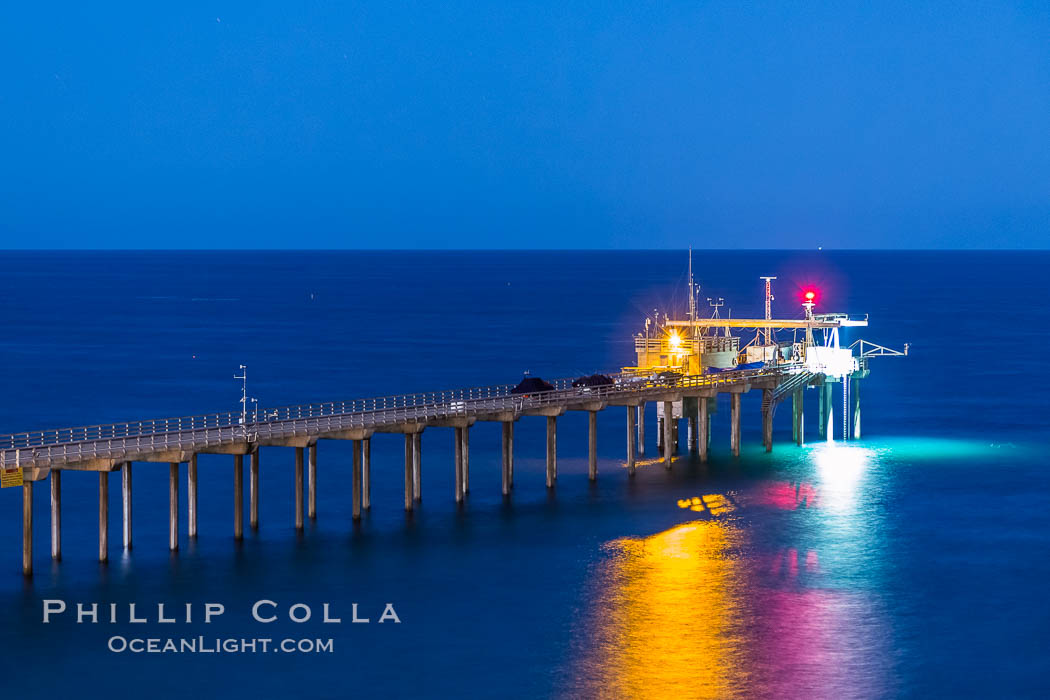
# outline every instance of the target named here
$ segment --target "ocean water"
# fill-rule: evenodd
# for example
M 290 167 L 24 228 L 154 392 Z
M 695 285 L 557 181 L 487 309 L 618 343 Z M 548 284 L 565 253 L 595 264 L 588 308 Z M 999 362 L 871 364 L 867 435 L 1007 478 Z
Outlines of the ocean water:
M 544 488 L 544 420 L 524 417 L 515 428 L 515 492 L 508 503 L 499 495 L 499 424 L 477 424 L 471 431 L 471 493 L 462 510 L 452 503 L 452 430 L 431 427 L 422 436 L 423 503 L 411 516 L 403 511 L 403 443 L 397 435 L 376 435 L 372 447 L 372 507 L 358 526 L 350 521 L 349 443 L 323 442 L 318 449 L 318 516 L 298 537 L 293 526 L 291 448 L 263 449 L 259 530 L 237 544 L 232 537 L 232 456 L 200 456 L 199 537 L 186 537 L 184 466 L 180 552 L 167 552 L 167 467 L 134 465 L 134 549 L 122 552 L 119 475 L 110 479 L 110 562 L 97 563 L 98 481 L 94 474 L 68 472 L 63 482 L 63 562 L 49 559 L 47 481 L 35 489 L 35 576 L 21 576 L 21 491 L 0 491 L 0 659 L 5 697 L 101 696 L 388 697 L 1045 697 L 1050 690 L 1050 468 L 1050 375 L 1045 357 L 1050 311 L 1044 299 L 1047 252 L 696 252 L 693 263 L 704 297 L 723 297 L 735 317 L 762 314 L 762 275 L 776 275 L 774 314 L 797 317 L 799 290 L 811 284 L 821 290 L 818 310 L 870 314 L 870 326 L 843 335 L 911 349 L 907 358 L 876 358 L 863 385 L 863 439 L 816 441 L 816 392 L 807 392 L 807 446 L 792 444 L 789 410 L 776 413 L 774 452 L 762 451 L 758 391 L 744 397 L 743 454 L 730 456 L 727 403 L 715 414 L 711 461 L 703 466 L 683 446 L 671 471 L 645 461 L 633 480 L 624 471 L 625 408 L 599 413 L 599 480 L 586 480 L 586 415 L 559 418 L 559 479 L 553 493 Z M 614 369 L 632 361 L 631 337 L 651 308 L 685 308 L 686 254 L 663 252 L 3 252 L 0 432 L 238 409 L 237 365 L 248 365 L 249 393 L 267 406 L 517 381 L 525 370 L 547 378 Z M 318 653 L 137 653 L 107 649 L 113 638 L 332 639 L 332 650 Z M 258 599 L 277 602 L 275 623 L 254 622 L 250 608 Z M 100 623 L 75 623 L 75 603 L 100 603 Z M 157 623 L 156 604 L 179 614 L 191 603 L 192 622 Z M 43 625 L 44 599 L 63 599 L 72 610 Z M 650 405 L 645 453 L 655 458 L 655 415 Z M 204 603 L 224 604 L 226 613 L 205 625 Z M 310 621 L 291 623 L 289 607 L 310 605 Z M 129 602 L 151 621 L 128 623 Z M 378 623 L 388 602 L 401 622 Z M 322 623 L 324 603 L 342 623 Z M 108 623 L 109 603 L 117 603 L 119 621 Z

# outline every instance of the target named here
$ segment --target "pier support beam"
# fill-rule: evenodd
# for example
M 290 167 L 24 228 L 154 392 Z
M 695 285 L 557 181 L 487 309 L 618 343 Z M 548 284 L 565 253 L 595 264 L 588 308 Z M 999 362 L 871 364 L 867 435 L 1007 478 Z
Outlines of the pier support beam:
M 177 551 L 179 547 L 179 539 L 178 518 L 179 510 L 179 462 L 171 462 L 169 469 L 169 549 L 173 552 Z
M 731 393 L 731 425 L 730 434 L 731 452 L 734 457 L 739 456 L 740 452 L 740 443 L 741 439 L 740 424 L 741 402 L 741 394 L 737 393 Z
M 126 551 L 132 549 L 133 536 L 132 523 L 132 462 L 125 462 L 122 466 L 121 472 L 122 480 L 122 493 L 123 547 Z
M 250 461 L 249 490 L 249 516 L 250 526 L 253 531 L 258 530 L 259 524 L 259 468 L 260 454 L 261 450 L 257 447 L 251 454 Z
M 351 492 L 352 510 L 352 521 L 359 521 L 361 517 L 362 505 L 362 460 L 363 442 L 366 446 L 369 440 L 352 440 L 352 488 Z
M 690 411 L 688 414 L 687 425 L 687 445 L 690 452 L 697 450 L 698 420 L 697 412 Z
M 825 381 L 819 388 L 819 413 L 818 436 L 821 439 L 833 440 L 833 388 L 830 382 Z
M 295 447 L 295 454 L 294 481 L 295 515 L 295 527 L 298 532 L 304 529 L 304 449 L 301 447 Z
M 774 408 L 771 389 L 763 389 L 762 417 L 763 439 L 763 443 L 766 452 L 771 452 L 773 444 L 773 410 Z
M 61 560 L 61 470 L 52 469 L 50 473 L 50 492 L 51 500 L 50 513 L 51 555 L 53 560 L 57 561 Z
M 509 496 L 512 488 L 511 482 L 511 478 L 513 459 L 513 433 L 514 425 L 513 421 L 505 421 L 501 423 L 502 431 L 502 462 L 501 477 L 502 493 L 505 497 Z
M 852 380 L 852 435 L 853 439 L 860 439 L 861 435 L 861 425 L 860 380 Z
M 366 510 L 370 510 L 371 505 L 370 500 L 370 467 L 371 461 L 370 438 L 366 438 L 361 441 L 361 495 L 359 500 L 361 509 Z
M 308 491 L 307 517 L 312 520 L 316 519 L 316 497 L 317 475 L 317 443 L 308 446 L 308 465 L 307 469 Z
M 597 466 L 598 462 L 597 455 L 597 411 L 588 411 L 588 475 L 590 481 L 595 481 L 597 476 Z
M 637 454 L 644 455 L 645 451 L 645 412 L 646 404 L 643 400 L 637 407 Z
M 414 498 L 414 471 L 413 467 L 414 463 L 414 443 L 413 434 L 407 433 L 404 436 L 404 507 L 406 512 L 410 512 L 413 510 Z
M 108 523 L 109 519 L 108 515 L 109 495 L 108 482 L 109 474 L 106 470 L 98 472 L 99 482 L 98 500 L 99 512 L 99 537 L 98 541 L 99 547 L 99 561 L 103 563 L 108 562 Z
M 462 453 L 461 457 L 462 473 L 462 489 L 464 496 L 469 494 L 469 467 L 470 463 L 469 456 L 469 425 L 462 429 Z
M 463 499 L 463 432 L 464 428 L 460 427 L 454 427 L 454 497 L 457 504 L 462 503 Z
M 188 534 L 191 540 L 197 538 L 198 513 L 198 485 L 197 462 L 197 454 L 190 457 L 188 465 Z
M 243 540 L 243 455 L 238 454 L 234 456 L 234 472 L 233 476 L 234 492 L 234 536 L 237 541 Z
M 636 471 L 635 440 L 636 434 L 635 423 L 636 417 L 643 415 L 640 410 L 641 405 L 637 411 L 634 407 L 627 405 L 627 468 L 629 476 L 634 476 Z M 641 432 L 639 429 L 639 446 L 640 448 L 640 440 Z
M 804 443 L 804 398 L 803 389 L 797 389 L 793 392 L 792 405 L 792 418 L 793 440 L 801 447 Z
M 413 447 L 413 498 L 416 503 L 421 502 L 421 432 L 412 433 Z
M 23 493 L 22 505 L 23 509 L 23 575 L 32 577 L 33 569 L 32 542 L 33 538 L 32 530 L 33 526 L 33 481 L 23 481 L 22 489 Z
M 709 399 L 701 396 L 698 400 L 698 415 L 697 419 L 698 429 L 697 442 L 699 458 L 701 462 L 707 462 L 708 458 L 710 437 L 710 426 Z
M 669 401 L 663 401 L 663 461 L 666 469 L 671 469 L 674 446 L 673 425 L 674 421 L 673 416 L 673 402 Z
M 557 477 L 556 435 L 557 431 L 556 416 L 547 416 L 546 445 L 546 484 L 547 488 L 553 488 Z

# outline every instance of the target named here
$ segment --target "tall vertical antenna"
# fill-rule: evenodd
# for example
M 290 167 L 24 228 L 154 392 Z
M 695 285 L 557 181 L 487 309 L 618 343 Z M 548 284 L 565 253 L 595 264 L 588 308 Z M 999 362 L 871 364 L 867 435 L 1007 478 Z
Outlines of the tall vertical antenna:
M 771 281 L 778 278 L 774 276 L 764 276 L 759 278 L 765 281 L 765 320 L 772 320 L 771 311 L 771 303 L 774 298 L 772 292 Z M 769 345 L 773 344 L 773 328 L 765 328 L 765 344 Z
M 691 246 L 688 253 L 688 272 L 689 306 L 689 318 L 690 322 L 694 322 L 696 319 L 696 312 L 694 290 L 694 284 L 692 268 L 692 261 Z
M 233 379 L 238 379 L 242 380 L 242 396 L 240 400 L 241 406 L 242 406 L 241 413 L 240 425 L 246 426 L 247 422 L 247 409 L 248 399 L 246 391 L 246 366 L 242 364 L 238 368 L 243 372 L 239 375 L 234 375 Z
M 688 279 L 689 287 L 689 309 L 690 331 L 689 336 L 691 340 L 695 341 L 698 335 L 698 330 L 695 323 L 697 319 L 696 292 L 692 268 L 692 252 L 690 246 L 689 251 L 689 270 Z

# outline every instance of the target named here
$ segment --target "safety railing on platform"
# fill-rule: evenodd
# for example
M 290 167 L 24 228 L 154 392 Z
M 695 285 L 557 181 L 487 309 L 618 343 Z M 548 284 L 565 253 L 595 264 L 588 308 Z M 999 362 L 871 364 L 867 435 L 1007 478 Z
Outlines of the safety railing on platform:
M 599 401 L 632 394 L 639 397 L 672 389 L 684 389 L 733 383 L 752 378 L 797 372 L 799 368 L 791 364 L 770 368 L 733 371 L 701 375 L 644 375 L 612 374 L 613 384 L 573 387 L 573 378 L 553 380 L 551 390 L 515 395 L 511 384 L 302 405 L 254 411 L 244 416 L 239 412 L 232 412 L 10 434 L 0 437 L 3 466 L 32 466 L 57 460 L 65 462 L 112 458 L 133 451 L 191 450 L 242 440 L 274 439 L 357 428 L 372 428 L 396 423 L 511 411 L 518 412 L 536 408 L 565 405 L 584 400 Z

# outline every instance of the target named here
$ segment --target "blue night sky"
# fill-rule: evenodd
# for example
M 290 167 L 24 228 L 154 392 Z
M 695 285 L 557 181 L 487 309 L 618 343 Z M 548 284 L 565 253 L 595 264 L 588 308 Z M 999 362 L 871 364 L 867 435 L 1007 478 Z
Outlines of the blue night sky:
M 1050 3 L 647 3 L 594 0 L 589 2 L 397 3 L 136 3 L 114 8 L 97 3 L 9 3 L 0 13 L 0 149 L 0 247 L 60 248 L 593 248 L 733 247 L 744 248 L 1046 247 L 1050 238 Z

